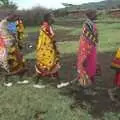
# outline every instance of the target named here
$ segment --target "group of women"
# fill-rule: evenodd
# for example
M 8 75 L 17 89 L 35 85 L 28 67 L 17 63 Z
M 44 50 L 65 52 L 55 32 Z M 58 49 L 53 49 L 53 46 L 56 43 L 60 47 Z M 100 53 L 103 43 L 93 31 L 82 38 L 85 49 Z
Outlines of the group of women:
M 20 81 L 17 82 L 20 84 L 24 83 L 28 83 L 30 81 L 21 81 L 23 79 L 21 79 L 26 69 L 25 68 L 25 62 L 23 56 L 21 52 L 23 42 L 22 41 L 24 33 L 24 28 L 22 20 L 17 16 L 18 17 L 12 15 L 7 17 L 0 22 L 0 63 L 1 67 L 5 69 L 8 72 L 5 76 L 5 81 L 4 85 L 6 86 L 10 86 L 13 84 L 9 83 L 9 78 L 8 80 L 9 75 L 16 75 L 16 74 L 20 76 Z M 79 42 L 79 48 L 77 54 L 77 65 L 76 63 L 77 69 L 77 74 L 78 72 L 77 80 L 79 81 L 80 85 L 84 87 L 88 87 L 95 83 L 95 77 L 97 73 L 101 69 L 97 69 L 97 55 L 98 35 L 96 24 L 93 22 L 96 18 L 96 12 L 92 11 L 87 11 L 86 14 L 87 18 L 84 24 L 83 25 L 82 31 Z M 50 76 L 48 77 L 57 78 L 59 81 L 59 74 L 58 72 L 61 66 L 60 63 L 60 55 L 58 50 L 56 46 L 56 41 L 54 40 L 54 36 L 55 34 L 52 28 L 52 25 L 54 21 L 53 16 L 50 14 L 45 14 L 43 22 L 41 26 L 40 33 L 36 46 L 36 62 L 35 66 L 36 74 L 35 76 L 36 78 L 34 87 L 38 88 L 45 87 L 41 85 L 38 85 L 39 79 L 41 77 Z M 118 70 L 117 72 L 115 82 L 115 84 L 118 88 L 120 85 L 120 74 Z M 112 66 L 115 62 L 113 60 Z M 112 92 L 110 90 L 110 96 Z

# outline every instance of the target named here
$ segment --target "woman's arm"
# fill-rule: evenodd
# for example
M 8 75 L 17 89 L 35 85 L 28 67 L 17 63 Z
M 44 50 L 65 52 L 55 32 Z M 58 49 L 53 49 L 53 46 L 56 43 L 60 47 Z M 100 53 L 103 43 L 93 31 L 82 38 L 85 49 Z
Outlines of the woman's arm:
M 53 37 L 55 36 L 55 35 L 53 30 L 51 26 L 50 25 L 49 30 L 52 38 Z

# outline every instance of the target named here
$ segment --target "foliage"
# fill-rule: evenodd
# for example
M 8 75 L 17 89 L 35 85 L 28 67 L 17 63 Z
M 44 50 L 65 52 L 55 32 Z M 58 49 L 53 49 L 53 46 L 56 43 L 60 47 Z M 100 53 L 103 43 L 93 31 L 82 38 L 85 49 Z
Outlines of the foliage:
M 54 15 L 57 17 L 61 16 L 62 17 L 68 15 L 68 13 L 67 8 L 63 8 L 65 9 L 58 9 L 53 11 Z
M 13 2 L 9 0 L 0 0 L 0 8 L 3 9 L 12 9 L 16 10 L 17 9 L 17 5 Z
M 33 7 L 32 9 L 27 10 L 23 10 L 19 11 L 19 15 L 20 13 L 24 19 L 25 26 L 26 25 L 32 26 L 36 25 L 40 25 L 41 21 L 42 22 L 44 14 L 49 13 L 47 12 L 51 11 L 45 8 L 40 6 L 35 6 L 37 7 Z
M 75 5 L 64 3 L 65 8 L 59 9 L 54 11 L 57 12 L 59 11 L 59 14 L 61 12 L 62 14 L 62 11 L 64 15 L 64 11 L 67 13 L 71 11 L 77 11 L 85 9 L 101 10 L 103 10 L 108 9 L 106 10 L 111 9 L 115 8 L 113 9 L 120 8 L 120 0 L 103 0 L 105 1 L 97 2 L 91 2 L 80 5 Z

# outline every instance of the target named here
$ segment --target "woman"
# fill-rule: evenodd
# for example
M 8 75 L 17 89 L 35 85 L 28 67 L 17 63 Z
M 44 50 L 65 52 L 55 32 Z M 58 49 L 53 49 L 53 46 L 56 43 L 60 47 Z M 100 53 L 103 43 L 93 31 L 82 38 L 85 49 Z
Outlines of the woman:
M 93 84 L 95 82 L 96 68 L 96 59 L 97 55 L 96 52 L 96 48 L 98 41 L 98 36 L 96 26 L 94 22 L 93 22 L 96 18 L 96 12 L 92 11 L 88 11 L 86 14 L 87 18 L 86 22 L 84 24 L 82 29 L 82 33 L 80 37 L 80 44 L 79 48 L 78 53 L 77 65 L 78 77 L 80 84 L 84 87 L 86 87 Z
M 19 16 L 16 23 L 17 31 L 17 38 L 18 42 L 18 46 L 21 50 L 23 48 L 23 44 L 24 32 L 24 26 L 23 21 Z
M 21 78 L 20 80 L 22 79 L 22 76 L 25 71 L 25 63 L 23 57 L 23 56 L 20 52 L 16 44 L 16 37 L 14 35 L 16 34 L 13 34 L 12 29 L 11 31 L 9 26 L 9 29 L 8 26 L 10 21 L 15 21 L 15 16 L 13 15 L 11 16 L 10 16 L 4 19 L 0 22 L 0 45 L 2 49 L 0 49 L 0 54 L 2 62 L 1 63 L 1 67 L 5 69 L 7 73 L 5 76 L 5 81 L 4 85 L 9 87 L 13 85 L 12 84 L 9 80 L 8 82 L 8 76 L 15 75 L 19 75 L 20 79 Z M 28 83 L 28 81 L 23 81 L 18 81 L 19 84 L 24 83 Z M 11 25 L 11 29 L 14 28 Z M 3 51 L 5 52 L 2 52 Z
M 39 80 L 39 76 L 46 77 L 44 76 L 54 77 L 58 78 L 58 71 L 60 67 L 59 60 L 59 53 L 56 47 L 54 37 L 55 34 L 54 33 L 51 24 L 52 26 L 54 19 L 53 21 L 53 16 L 51 14 L 47 14 L 44 16 L 44 20 L 42 24 L 40 32 L 40 36 L 39 36 L 36 48 L 36 63 L 35 67 L 37 75 L 36 83 L 37 84 L 33 86 L 36 87 L 40 88 L 39 87 L 39 85 L 37 85 Z
M 113 83 L 114 83 L 114 88 L 113 89 L 109 89 L 108 92 L 110 97 L 112 101 L 115 101 L 117 96 L 115 93 L 116 92 L 118 92 L 116 91 L 120 89 L 120 48 L 118 48 L 116 54 L 113 59 L 111 67 L 113 68 L 111 69 L 114 69 L 116 73 L 115 76 Z

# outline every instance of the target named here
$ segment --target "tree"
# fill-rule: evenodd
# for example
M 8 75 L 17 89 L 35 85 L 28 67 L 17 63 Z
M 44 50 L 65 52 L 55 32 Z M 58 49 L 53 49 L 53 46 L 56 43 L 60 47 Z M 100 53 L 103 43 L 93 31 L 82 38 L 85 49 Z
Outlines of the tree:
M 17 5 L 13 2 L 9 0 L 0 0 L 0 8 L 5 9 L 3 8 L 7 9 L 5 8 L 9 9 L 13 9 L 16 10 L 17 9 Z
M 75 6 L 73 4 L 63 3 L 61 4 L 66 7 L 70 7 Z

